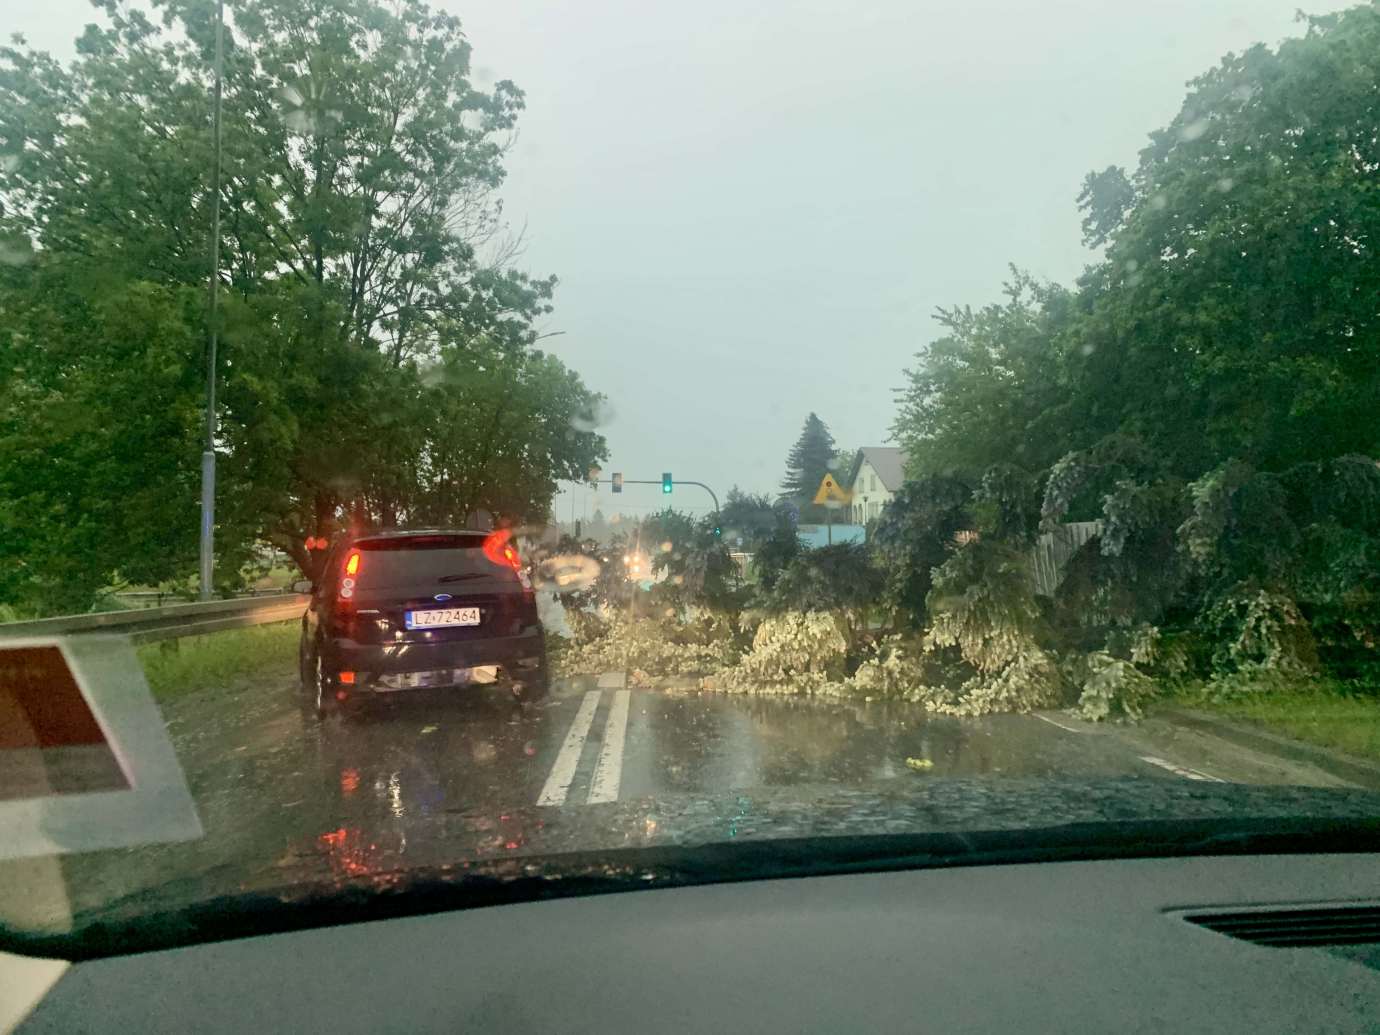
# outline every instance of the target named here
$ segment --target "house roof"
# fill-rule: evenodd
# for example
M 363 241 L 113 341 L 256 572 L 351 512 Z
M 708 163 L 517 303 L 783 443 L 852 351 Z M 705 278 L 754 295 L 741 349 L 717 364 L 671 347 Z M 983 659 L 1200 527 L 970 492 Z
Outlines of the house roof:
M 854 484 L 863 461 L 868 462 L 876 472 L 884 487 L 890 492 L 898 490 L 904 480 L 904 470 L 906 459 L 905 451 L 899 447 L 862 447 L 859 451 L 859 458 L 849 479 L 850 487 Z

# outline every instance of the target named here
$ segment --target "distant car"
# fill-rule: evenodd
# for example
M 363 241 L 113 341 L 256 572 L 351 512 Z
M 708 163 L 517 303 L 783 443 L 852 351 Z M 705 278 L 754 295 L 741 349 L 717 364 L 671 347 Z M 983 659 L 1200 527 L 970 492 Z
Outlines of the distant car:
M 539 619 L 532 584 L 508 533 L 421 529 L 364 535 L 340 540 L 330 549 L 303 620 L 299 652 L 301 679 L 310 706 L 321 716 L 335 707 L 422 688 L 495 687 L 527 702 L 545 695 L 548 685 L 544 632 Z

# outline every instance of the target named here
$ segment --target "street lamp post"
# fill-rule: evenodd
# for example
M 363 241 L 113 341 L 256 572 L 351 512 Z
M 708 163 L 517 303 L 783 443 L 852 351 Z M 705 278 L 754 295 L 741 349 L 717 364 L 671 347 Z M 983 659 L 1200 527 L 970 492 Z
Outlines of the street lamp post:
M 211 599 L 214 561 L 213 541 L 215 490 L 216 382 L 218 341 L 219 239 L 221 165 L 221 119 L 223 64 L 223 0 L 216 1 L 214 85 L 211 262 L 209 289 L 209 340 L 207 356 L 207 397 L 205 431 L 205 446 L 202 457 L 199 596 L 202 601 Z

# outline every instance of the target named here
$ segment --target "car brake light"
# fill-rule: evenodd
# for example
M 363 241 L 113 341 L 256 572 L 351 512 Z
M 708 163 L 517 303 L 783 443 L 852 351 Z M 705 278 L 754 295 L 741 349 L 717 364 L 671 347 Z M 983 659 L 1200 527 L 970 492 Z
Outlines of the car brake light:
M 356 678 L 356 673 L 353 671 L 341 671 L 339 674 L 339 682 L 345 685 L 351 685 L 355 684 Z
M 361 555 L 359 551 L 351 551 L 345 563 L 345 574 L 348 576 L 354 576 L 358 574 L 361 562 Z
M 484 540 L 483 549 L 486 557 L 494 564 L 510 568 L 516 571 L 521 571 L 521 559 L 516 549 L 511 543 L 512 531 L 508 529 L 501 529 L 493 533 Z

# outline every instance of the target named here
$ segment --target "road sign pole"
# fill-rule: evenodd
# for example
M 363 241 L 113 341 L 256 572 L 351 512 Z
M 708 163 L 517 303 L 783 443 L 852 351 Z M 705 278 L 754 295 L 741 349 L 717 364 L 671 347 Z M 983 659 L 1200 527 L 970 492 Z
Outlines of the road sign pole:
M 216 385 L 218 338 L 219 234 L 221 163 L 221 123 L 223 56 L 223 0 L 217 0 L 216 7 L 213 128 L 211 265 L 209 289 L 209 343 L 207 353 L 207 403 L 205 427 L 206 441 L 202 459 L 202 488 L 200 542 L 199 596 L 202 601 L 211 600 L 214 560 L 215 438 L 217 429 L 216 410 Z

